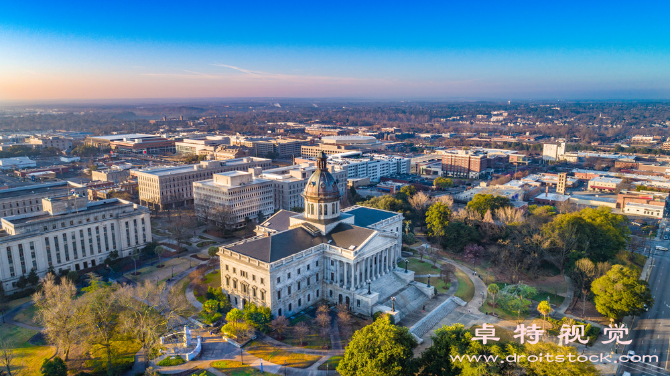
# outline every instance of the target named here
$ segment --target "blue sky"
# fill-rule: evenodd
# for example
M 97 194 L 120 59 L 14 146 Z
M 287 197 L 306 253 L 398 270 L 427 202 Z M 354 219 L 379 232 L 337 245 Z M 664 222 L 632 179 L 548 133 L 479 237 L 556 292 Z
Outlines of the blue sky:
M 223 2 L 124 1 L 106 2 L 58 2 L 18 1 L 4 3 L 0 11 L 0 101 L 126 98 L 283 97 L 341 97 L 407 99 L 670 99 L 670 28 L 666 26 L 670 2 L 536 2 L 470 1 L 448 2 Z

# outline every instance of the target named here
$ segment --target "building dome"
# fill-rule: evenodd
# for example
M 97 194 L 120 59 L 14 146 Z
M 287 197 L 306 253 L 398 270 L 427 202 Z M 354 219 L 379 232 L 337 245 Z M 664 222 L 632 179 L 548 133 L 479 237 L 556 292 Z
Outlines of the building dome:
M 327 219 L 339 217 L 339 202 L 341 195 L 338 186 L 338 182 L 327 169 L 326 164 L 327 157 L 324 152 L 321 152 L 317 159 L 317 168 L 307 182 L 303 195 L 305 199 L 305 214 L 307 218 L 316 219 Z

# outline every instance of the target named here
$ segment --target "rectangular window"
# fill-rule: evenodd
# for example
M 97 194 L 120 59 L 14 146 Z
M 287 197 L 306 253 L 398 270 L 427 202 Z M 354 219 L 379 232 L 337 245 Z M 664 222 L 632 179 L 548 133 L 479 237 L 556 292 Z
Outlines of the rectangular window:
M 281 298 L 281 291 L 279 291 L 281 290 L 277 291 L 277 299 L 280 300 Z
M 109 245 L 108 238 L 107 227 L 105 224 L 103 227 L 104 240 L 106 252 L 109 252 Z
M 13 262 L 13 258 L 11 248 L 9 245 L 6 249 L 7 253 L 7 257 L 9 268 L 10 273 L 10 277 L 15 277 L 15 271 Z
M 113 249 L 116 250 L 117 248 L 115 233 L 115 228 L 113 223 L 109 226 L 111 226 L 111 233 Z
M 95 228 L 96 236 L 96 240 L 98 253 L 101 253 L 102 249 L 101 244 L 101 239 L 100 235 L 99 226 L 96 226 Z
M 277 283 L 280 283 L 280 277 L 277 277 Z
M 125 226 L 127 241 L 127 246 L 130 247 L 131 245 L 131 241 L 129 227 L 129 222 L 127 221 L 125 222 Z
M 307 277 L 307 284 L 309 287 L 310 283 L 310 278 L 312 277 Z
M 260 278 L 260 284 L 263 285 L 264 285 L 264 278 Z
M 319 266 L 319 262 L 317 259 L 316 264 L 317 268 Z
M 291 272 L 287 273 L 287 279 L 290 279 L 291 277 L 291 273 L 289 273 Z
M 56 236 L 53 237 L 54 241 L 54 245 L 56 257 L 56 262 L 59 264 L 61 264 L 61 258 L 59 244 L 58 237 Z
M 316 274 L 315 275 L 316 280 L 318 283 L 319 279 L 319 274 L 318 273 Z
M 264 301 L 265 301 L 265 294 L 262 290 L 260 293 L 261 297 L 261 300 Z
M 300 275 L 301 274 L 301 270 L 299 267 L 297 270 L 297 274 Z
M 287 295 L 291 295 L 291 286 L 288 286 Z
M 29 246 L 31 254 L 32 266 L 33 269 L 37 270 L 36 254 L 35 249 L 34 242 L 30 241 L 32 242 L 29 242 Z
M 66 262 L 69 262 L 70 260 L 68 247 L 67 236 L 64 232 L 62 235 L 63 241 L 63 245 L 65 257 Z
M 93 239 L 92 232 L 91 228 L 87 228 L 88 242 L 88 246 L 90 254 L 92 255 L 94 254 Z
M 26 274 L 26 268 L 25 257 L 22 244 L 18 244 L 18 248 L 19 254 L 20 263 L 22 271 L 22 274 Z
M 45 237 L 45 248 L 47 255 L 48 266 L 50 267 L 53 265 L 51 251 L 49 240 L 49 238 L 47 237 Z
M 136 245 L 139 244 L 138 235 L 138 231 L 137 220 L 135 219 L 133 219 L 134 234 L 135 242 Z
M 81 247 L 82 251 L 82 257 L 86 257 L 86 250 L 85 243 L 84 234 L 83 230 L 80 229 L 79 231 Z
M 74 260 L 77 260 L 78 258 L 78 252 L 76 242 L 76 236 L 74 231 L 72 231 L 71 234 L 71 243 L 73 252 Z
M 310 267 L 309 263 L 306 267 L 306 268 L 309 272 L 310 269 Z
M 297 285 L 297 290 L 300 290 L 301 288 L 301 282 L 298 282 Z

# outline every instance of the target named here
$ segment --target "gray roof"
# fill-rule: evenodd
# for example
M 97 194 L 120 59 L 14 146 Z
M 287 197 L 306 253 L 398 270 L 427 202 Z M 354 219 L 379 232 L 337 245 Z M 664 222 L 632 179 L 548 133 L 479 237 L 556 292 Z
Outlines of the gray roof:
M 367 227 L 371 225 L 392 217 L 398 215 L 398 213 L 390 212 L 382 210 L 372 208 L 364 207 L 359 207 L 348 211 L 345 213 L 352 214 L 355 216 L 354 222 L 356 226 Z
M 295 212 L 284 210 L 280 210 L 260 225 L 260 226 L 268 228 L 279 232 L 288 230 L 290 223 L 290 218 L 300 214 Z
M 353 245 L 357 247 L 361 246 L 368 238 L 377 231 L 343 223 L 340 223 L 327 235 L 312 236 L 308 231 L 301 227 L 297 227 L 292 229 L 274 234 L 270 236 L 260 238 L 230 247 L 225 247 L 231 250 L 261 261 L 271 263 L 279 260 L 320 244 L 331 241 L 331 245 L 343 248 L 348 248 Z

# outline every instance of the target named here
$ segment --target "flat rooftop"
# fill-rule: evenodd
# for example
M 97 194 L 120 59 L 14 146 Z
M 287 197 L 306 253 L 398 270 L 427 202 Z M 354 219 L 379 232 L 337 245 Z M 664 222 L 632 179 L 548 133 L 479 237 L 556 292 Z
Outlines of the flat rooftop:
M 158 137 L 154 135 L 144 134 L 119 134 L 117 135 L 95 136 L 90 136 L 91 139 L 106 140 L 110 141 L 123 140 L 124 138 L 133 139 L 141 138 L 154 137 Z
M 16 216 L 12 216 L 4 217 L 3 219 L 15 225 L 20 224 L 24 224 L 34 222 L 39 222 L 46 219 L 51 219 L 56 218 L 67 215 L 75 214 L 77 212 L 52 215 L 47 212 L 41 212 L 44 214 L 38 214 L 34 216 L 26 217 Z M 111 202 L 107 202 L 100 204 L 88 205 L 86 210 L 79 210 L 79 213 L 89 212 L 110 209 L 108 208 L 118 207 L 126 205 L 133 205 L 131 204 L 127 204 L 117 200 Z
M 34 194 L 47 193 L 56 195 L 60 194 L 67 193 L 74 187 L 69 186 L 66 181 L 61 182 L 51 183 L 46 184 L 32 185 L 4 190 L 0 190 L 0 200 L 23 196 L 25 195 Z

